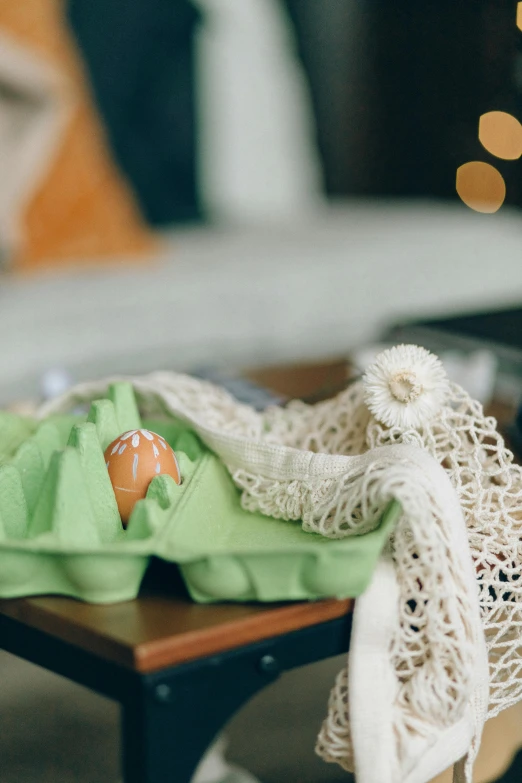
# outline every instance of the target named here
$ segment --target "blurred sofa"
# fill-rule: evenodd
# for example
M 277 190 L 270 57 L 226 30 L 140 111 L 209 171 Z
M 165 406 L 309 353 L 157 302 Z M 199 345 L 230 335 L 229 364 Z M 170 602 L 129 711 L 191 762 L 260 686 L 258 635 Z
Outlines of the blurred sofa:
M 522 230 L 519 214 L 505 209 L 493 216 L 478 215 L 461 206 L 430 202 L 353 201 L 334 204 L 291 221 L 246 227 L 222 226 L 188 229 L 164 235 L 164 256 L 144 264 L 48 271 L 24 277 L 4 275 L 0 280 L 0 403 L 36 394 L 42 373 L 52 367 L 65 367 L 77 381 L 112 373 L 138 373 L 160 368 L 190 370 L 203 365 L 238 366 L 338 356 L 368 340 L 375 339 L 390 324 L 405 317 L 448 314 L 518 304 L 522 296 Z

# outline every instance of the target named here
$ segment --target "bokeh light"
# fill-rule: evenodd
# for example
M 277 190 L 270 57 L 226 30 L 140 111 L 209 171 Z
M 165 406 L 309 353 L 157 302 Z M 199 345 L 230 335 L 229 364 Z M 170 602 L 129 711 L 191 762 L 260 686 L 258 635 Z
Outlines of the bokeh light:
M 502 206 L 506 193 L 506 187 L 503 177 L 495 167 L 482 161 L 471 161 L 464 164 L 457 169 L 456 182 L 457 193 L 466 205 L 477 212 L 486 213 L 494 213 Z
M 492 111 L 481 115 L 479 122 L 479 139 L 486 150 L 497 157 L 508 160 L 518 159 L 522 154 L 522 125 L 515 117 L 508 113 L 501 111 Z
M 522 29 L 522 2 L 518 2 L 517 5 L 517 26 L 521 31 Z

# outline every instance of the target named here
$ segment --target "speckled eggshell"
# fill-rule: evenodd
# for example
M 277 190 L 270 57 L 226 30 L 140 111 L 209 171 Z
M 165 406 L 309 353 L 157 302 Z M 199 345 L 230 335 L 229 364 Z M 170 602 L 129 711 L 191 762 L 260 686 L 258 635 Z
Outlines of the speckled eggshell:
M 135 504 L 145 497 L 152 479 L 159 474 L 168 474 L 180 485 L 181 477 L 178 463 L 175 454 L 163 437 L 144 429 L 124 432 L 108 446 L 104 455 L 109 475 L 114 491 L 122 523 L 126 526 Z

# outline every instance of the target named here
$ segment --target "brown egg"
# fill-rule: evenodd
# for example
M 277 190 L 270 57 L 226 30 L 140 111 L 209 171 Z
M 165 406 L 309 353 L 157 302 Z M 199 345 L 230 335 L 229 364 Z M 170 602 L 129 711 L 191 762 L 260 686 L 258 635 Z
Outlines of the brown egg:
M 172 449 L 162 437 L 145 429 L 140 429 L 123 433 L 107 447 L 104 456 L 122 521 L 125 527 L 136 502 L 145 497 L 152 479 L 158 474 L 169 474 L 178 484 L 182 484 L 178 462 Z

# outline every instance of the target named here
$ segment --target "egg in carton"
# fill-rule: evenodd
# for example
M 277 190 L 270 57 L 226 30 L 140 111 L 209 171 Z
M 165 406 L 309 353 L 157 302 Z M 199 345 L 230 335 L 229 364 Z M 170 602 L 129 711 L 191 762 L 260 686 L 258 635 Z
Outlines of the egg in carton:
M 303 532 L 299 523 L 277 520 L 243 510 L 238 492 L 223 464 L 184 424 L 172 418 L 142 421 L 132 385 L 118 382 L 110 387 L 107 398 L 93 401 L 88 412 L 54 416 L 41 422 L 0 412 L 0 597 L 55 593 L 103 604 L 135 598 L 152 555 L 178 564 L 190 594 L 197 601 L 246 600 L 270 601 L 355 596 L 366 588 L 374 566 L 400 509 L 392 503 L 375 532 L 339 541 Z

